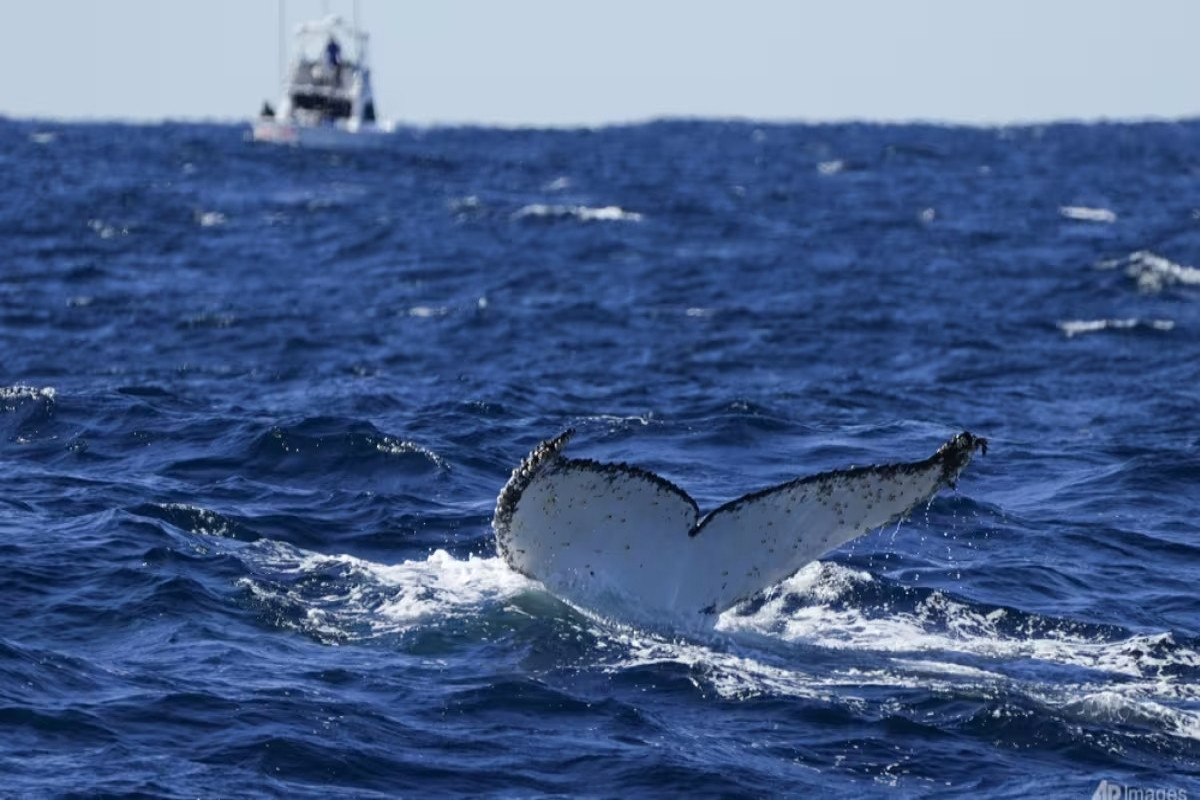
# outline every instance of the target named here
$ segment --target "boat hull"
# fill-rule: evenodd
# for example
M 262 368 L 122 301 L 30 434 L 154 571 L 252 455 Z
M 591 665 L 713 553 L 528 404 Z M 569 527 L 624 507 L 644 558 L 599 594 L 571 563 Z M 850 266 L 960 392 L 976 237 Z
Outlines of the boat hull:
M 338 125 L 305 125 L 268 119 L 261 119 L 254 122 L 251 135 L 252 141 L 273 144 L 322 149 L 353 149 L 379 147 L 388 140 L 392 132 L 390 126 L 364 125 L 354 129 Z

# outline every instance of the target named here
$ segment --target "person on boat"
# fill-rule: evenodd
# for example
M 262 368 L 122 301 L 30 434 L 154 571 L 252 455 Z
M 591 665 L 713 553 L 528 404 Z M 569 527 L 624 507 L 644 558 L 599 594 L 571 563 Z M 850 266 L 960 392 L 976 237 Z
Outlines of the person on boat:
M 327 64 L 334 73 L 336 77 L 340 79 L 341 65 L 341 48 L 336 38 L 331 34 L 325 49 L 326 60 Z

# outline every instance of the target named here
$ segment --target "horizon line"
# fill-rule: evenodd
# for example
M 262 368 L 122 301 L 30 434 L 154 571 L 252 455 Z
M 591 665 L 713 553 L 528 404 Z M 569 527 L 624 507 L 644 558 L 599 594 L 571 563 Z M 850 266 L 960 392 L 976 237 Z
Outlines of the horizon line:
M 820 118 L 788 117 L 758 117 L 746 115 L 667 114 L 592 122 L 524 122 L 473 120 L 387 120 L 395 129 L 426 130 L 445 128 L 486 128 L 504 130 L 574 130 L 628 127 L 677 122 L 733 123 L 770 126 L 833 126 L 846 125 L 917 126 L 984 129 L 1031 128 L 1059 125 L 1107 125 L 1178 124 L 1200 119 L 1200 112 L 1175 116 L 1153 114 L 1124 116 L 1068 116 L 1056 118 L 1016 118 L 1008 120 L 968 120 L 935 117 L 877 118 L 851 116 Z M 147 126 L 167 124 L 250 125 L 258 116 L 144 116 L 62 115 L 19 115 L 0 110 L 0 121 L 68 125 L 106 124 L 111 125 Z

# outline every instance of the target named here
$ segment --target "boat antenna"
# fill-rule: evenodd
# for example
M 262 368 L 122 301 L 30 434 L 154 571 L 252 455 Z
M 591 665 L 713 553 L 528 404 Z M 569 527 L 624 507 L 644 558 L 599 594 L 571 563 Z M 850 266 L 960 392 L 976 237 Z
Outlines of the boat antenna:
M 285 55 L 286 46 L 285 39 L 285 4 L 284 0 L 278 0 L 277 5 L 277 58 L 278 78 L 281 88 L 284 84 L 286 72 Z

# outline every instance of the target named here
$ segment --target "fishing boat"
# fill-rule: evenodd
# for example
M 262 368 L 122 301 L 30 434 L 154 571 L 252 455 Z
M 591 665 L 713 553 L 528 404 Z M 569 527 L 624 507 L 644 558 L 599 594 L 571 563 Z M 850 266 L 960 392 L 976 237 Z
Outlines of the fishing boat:
M 321 20 L 302 23 L 296 28 L 291 60 L 285 71 L 282 95 L 275 109 L 266 101 L 253 125 L 252 138 L 257 142 L 328 148 L 355 147 L 378 144 L 392 131 L 392 126 L 377 120 L 367 55 L 368 34 L 355 25 L 349 25 L 336 15 Z

